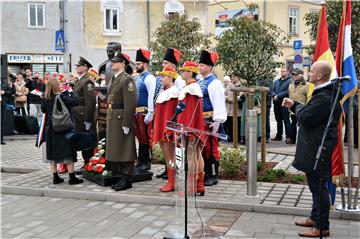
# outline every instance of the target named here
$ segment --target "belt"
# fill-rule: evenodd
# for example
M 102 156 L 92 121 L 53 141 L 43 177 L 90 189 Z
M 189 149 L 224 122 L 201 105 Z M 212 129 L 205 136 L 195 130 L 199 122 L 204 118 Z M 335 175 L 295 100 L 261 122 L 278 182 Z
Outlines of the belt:
M 108 103 L 108 109 L 111 109 L 109 110 L 114 109 L 124 109 L 123 104 L 116 104 Z
M 149 108 L 145 107 L 136 107 L 136 113 L 143 113 L 147 112 L 147 109 Z
M 203 112 L 203 118 L 211 118 L 213 115 L 213 111 L 206 111 L 208 112 Z

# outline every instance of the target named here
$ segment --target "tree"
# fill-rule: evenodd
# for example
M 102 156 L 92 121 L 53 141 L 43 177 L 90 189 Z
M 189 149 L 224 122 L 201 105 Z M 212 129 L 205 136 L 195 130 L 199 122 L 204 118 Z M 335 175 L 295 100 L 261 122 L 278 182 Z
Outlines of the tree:
M 235 18 L 230 21 L 231 30 L 224 31 L 217 39 L 218 43 L 216 48 L 220 56 L 220 62 L 227 73 L 238 72 L 241 78 L 246 79 L 249 85 L 267 85 L 267 81 L 271 80 L 275 77 L 276 69 L 282 65 L 282 63 L 276 60 L 282 53 L 280 47 L 287 41 L 287 37 L 283 31 L 275 25 L 261 21 L 256 21 L 246 18 Z
M 210 42 L 211 34 L 206 34 L 201 32 L 201 25 L 198 19 L 196 18 L 189 20 L 187 16 L 185 15 L 182 16 L 174 15 L 162 22 L 161 26 L 157 28 L 153 36 L 154 40 L 150 43 L 150 47 L 152 54 L 151 69 L 156 71 L 161 70 L 161 64 L 167 48 L 175 48 L 179 50 L 183 53 L 181 57 L 179 65 L 182 65 L 184 61 L 189 60 L 198 60 L 201 49 L 209 48 Z
M 340 22 L 343 11 L 343 1 L 327 1 L 326 4 L 327 17 L 328 27 L 329 41 L 332 52 L 335 53 L 338 34 Z M 352 33 L 351 38 L 352 45 L 356 71 L 358 76 L 360 73 L 360 18 L 358 17 L 360 14 L 360 2 L 356 1 L 352 1 L 352 20 L 351 29 Z M 319 14 L 319 12 L 311 12 L 304 15 L 305 24 L 309 30 L 307 31 L 310 35 L 311 40 L 314 41 L 307 49 L 309 55 L 313 54 L 315 47 L 315 43 L 317 37 Z

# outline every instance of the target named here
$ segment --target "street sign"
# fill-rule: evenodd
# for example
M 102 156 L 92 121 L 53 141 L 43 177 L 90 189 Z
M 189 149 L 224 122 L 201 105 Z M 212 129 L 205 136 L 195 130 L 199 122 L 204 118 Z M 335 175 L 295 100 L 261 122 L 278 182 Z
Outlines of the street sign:
M 307 56 L 303 58 L 303 65 L 307 67 L 311 66 L 312 62 L 311 57 L 309 56 Z
M 295 55 L 294 60 L 295 63 L 302 63 L 303 61 L 303 59 L 301 55 L 300 54 L 296 54 L 298 55 Z
M 303 69 L 303 64 L 301 63 L 294 63 L 293 65 L 293 69 Z
M 302 47 L 302 40 L 294 40 L 293 43 L 293 49 L 296 51 L 301 51 Z
M 55 40 L 55 50 L 58 51 L 65 51 L 65 42 L 64 31 L 62 30 L 58 30 L 60 31 L 56 31 Z

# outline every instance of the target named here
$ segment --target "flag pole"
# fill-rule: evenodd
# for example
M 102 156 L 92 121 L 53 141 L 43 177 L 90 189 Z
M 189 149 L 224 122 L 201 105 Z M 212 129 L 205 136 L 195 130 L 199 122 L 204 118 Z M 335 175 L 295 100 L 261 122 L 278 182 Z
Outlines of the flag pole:
M 354 135 L 353 122 L 353 96 L 352 96 L 350 97 L 349 98 L 349 111 L 347 119 L 348 130 L 347 131 L 348 154 L 348 183 L 347 208 L 351 210 L 352 194 L 352 187 L 351 189 L 352 184 L 353 166 L 353 146 L 354 148 L 353 139 L 354 141 L 353 133 Z
M 357 187 L 355 192 L 355 196 L 353 206 L 354 209 L 358 209 L 359 208 L 358 205 L 359 190 L 360 182 L 360 152 L 358 149 L 358 180 Z M 360 104 L 358 104 L 358 123 L 357 121 L 358 127 L 358 145 L 359 143 L 360 127 Z M 360 81 L 358 81 L 358 89 L 357 94 L 359 100 L 360 98 Z

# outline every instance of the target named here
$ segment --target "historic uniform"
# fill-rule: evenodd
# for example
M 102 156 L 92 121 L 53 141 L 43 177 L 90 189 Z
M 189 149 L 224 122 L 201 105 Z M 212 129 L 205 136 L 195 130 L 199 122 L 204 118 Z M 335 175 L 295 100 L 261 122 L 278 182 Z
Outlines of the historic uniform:
M 136 78 L 137 100 L 135 119 L 135 134 L 138 139 L 139 143 L 139 147 L 138 160 L 137 167 L 141 170 L 149 170 L 151 166 L 150 165 L 151 160 L 150 156 L 151 144 L 151 137 L 152 123 L 154 108 L 154 97 L 156 86 L 156 78 L 146 69 L 140 73 L 140 75 Z M 149 64 L 150 58 L 150 51 L 143 49 L 138 49 L 136 53 L 136 62 L 140 62 Z
M 106 127 L 107 133 L 106 144 L 106 158 L 110 163 L 112 171 L 114 175 L 121 175 L 122 179 L 112 187 L 117 191 L 131 188 L 131 183 L 130 176 L 133 171 L 134 162 L 136 158 L 136 151 L 135 138 L 133 129 L 134 117 L 136 105 L 136 86 L 133 79 L 123 71 L 116 73 L 115 74 L 109 84 L 108 93 L 107 125 Z M 129 61 L 119 51 L 118 55 L 116 52 L 112 61 L 123 62 L 127 65 Z
M 214 74 L 211 73 L 205 76 L 204 75 L 200 83 L 203 95 L 203 109 L 204 115 L 205 129 L 214 131 L 213 128 L 218 129 L 220 124 L 225 122 L 227 118 L 227 115 L 225 103 L 225 95 L 223 86 L 220 80 L 216 78 Z M 217 179 L 219 166 L 220 154 L 219 147 L 218 138 L 209 136 L 207 140 L 206 144 L 203 151 L 203 155 L 205 164 L 205 175 L 206 179 L 205 184 L 206 186 L 210 186 L 217 183 Z M 203 50 L 201 53 L 199 63 L 201 63 L 212 67 L 216 64 L 218 59 L 218 55 L 215 51 Z
M 91 132 L 96 140 L 96 125 L 95 120 L 96 98 L 95 84 L 89 77 L 89 73 L 86 73 L 81 76 L 79 76 L 79 80 L 75 83 L 73 90 L 79 97 L 79 105 L 73 108 L 74 117 L 75 121 L 75 128 L 76 132 Z M 89 161 L 93 155 L 93 149 L 82 150 L 82 155 L 86 165 Z M 86 66 L 89 68 L 93 67 L 87 60 L 82 57 L 81 56 L 77 66 Z M 94 146 L 95 148 L 95 141 Z
M 184 112 L 180 113 L 178 116 L 178 123 L 188 127 L 202 131 L 204 130 L 203 112 L 202 105 L 202 100 L 203 94 L 199 84 L 194 78 L 194 73 L 197 74 L 199 73 L 199 69 L 196 63 L 190 61 L 186 61 L 180 69 L 182 71 L 190 72 L 193 74 L 193 78 L 188 79 L 185 86 L 180 93 L 179 101 L 186 105 Z M 193 195 L 196 193 L 201 193 L 203 196 L 205 192 L 204 181 L 204 171 L 203 164 L 203 160 L 201 156 L 201 148 L 206 140 L 206 135 L 202 134 L 190 134 L 189 137 L 188 158 L 191 166 L 189 166 L 188 179 L 188 191 L 189 195 Z

